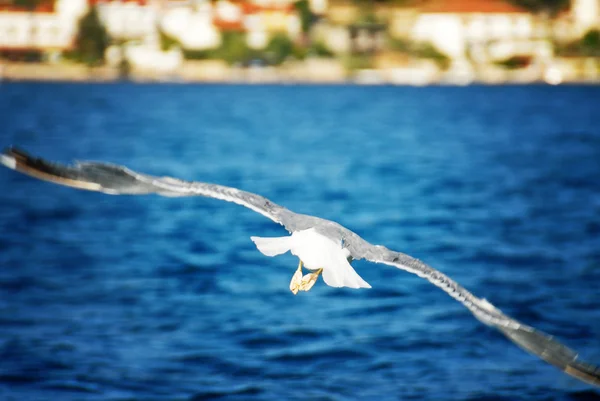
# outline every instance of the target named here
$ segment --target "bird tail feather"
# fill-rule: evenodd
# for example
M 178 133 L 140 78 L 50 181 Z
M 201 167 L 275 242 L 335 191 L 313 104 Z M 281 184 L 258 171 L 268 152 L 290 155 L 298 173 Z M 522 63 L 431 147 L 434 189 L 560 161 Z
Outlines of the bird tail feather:
M 291 237 L 288 236 L 284 237 L 273 237 L 269 238 L 261 237 L 254 237 L 254 236 L 250 238 L 255 244 L 260 252 L 267 256 L 271 257 L 282 254 L 290 250 L 291 246 Z

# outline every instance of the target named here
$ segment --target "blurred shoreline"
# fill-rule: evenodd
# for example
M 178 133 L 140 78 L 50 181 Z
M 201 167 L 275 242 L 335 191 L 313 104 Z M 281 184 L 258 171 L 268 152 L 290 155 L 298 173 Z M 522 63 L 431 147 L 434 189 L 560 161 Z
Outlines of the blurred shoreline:
M 597 65 L 585 69 L 590 60 L 578 60 L 577 64 L 557 64 L 551 68 L 533 66 L 515 71 L 497 68 L 470 70 L 451 69 L 447 72 L 421 65 L 373 69 L 361 69 L 349 71 L 338 61 L 329 59 L 315 59 L 306 61 L 289 63 L 278 67 L 268 66 L 231 66 L 219 60 L 186 61 L 176 70 L 165 72 L 155 70 L 133 69 L 125 71 L 117 67 L 106 66 L 90 67 L 81 64 L 8 62 L 0 63 L 0 81 L 56 82 L 113 82 L 118 81 L 184 83 L 217 83 L 346 84 L 388 84 L 420 86 L 442 84 L 466 85 L 471 84 L 519 84 L 538 83 L 559 84 L 564 83 L 599 84 L 600 78 L 595 74 Z

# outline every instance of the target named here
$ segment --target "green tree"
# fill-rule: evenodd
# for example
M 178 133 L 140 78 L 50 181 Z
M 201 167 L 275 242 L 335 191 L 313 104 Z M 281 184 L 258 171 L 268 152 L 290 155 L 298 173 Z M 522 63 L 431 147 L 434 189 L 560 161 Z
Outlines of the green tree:
M 39 0 L 14 0 L 14 4 L 19 7 L 23 7 L 31 11 L 32 11 L 42 2 Z
M 186 59 L 200 60 L 207 59 L 218 59 L 223 60 L 232 65 L 246 64 L 257 59 L 264 59 L 260 52 L 250 48 L 247 44 L 246 39 L 246 33 L 239 31 L 223 31 L 221 34 L 221 44 L 218 48 L 212 49 L 196 50 L 183 48 L 183 54 Z M 163 46 L 170 46 L 170 40 L 162 41 Z
M 246 37 L 243 32 L 227 31 L 222 33 L 222 43 L 220 48 L 215 52 L 217 57 L 222 58 L 230 64 L 246 63 L 251 60 L 253 53 L 246 43 Z
M 282 63 L 290 56 L 294 53 L 294 44 L 290 38 L 286 34 L 282 33 L 278 33 L 272 37 L 265 49 L 269 60 L 273 65 L 278 65 Z
M 171 49 L 172 47 L 176 46 L 180 46 L 180 44 L 178 40 L 177 39 L 172 37 L 159 28 L 158 31 L 160 43 L 161 50 L 163 51 L 167 51 Z
M 531 64 L 532 58 L 531 56 L 524 56 L 519 55 L 515 56 L 512 56 L 503 60 L 496 62 L 495 64 L 510 70 L 513 70 L 527 67 Z
M 594 29 L 587 32 L 581 40 L 579 46 L 583 55 L 588 56 L 596 57 L 600 56 L 600 30 Z
M 319 57 L 326 58 L 331 58 L 335 56 L 333 52 L 322 42 L 320 41 L 315 41 L 317 42 L 313 42 L 308 50 L 308 52 L 312 55 Z
M 308 0 L 299 0 L 294 3 L 295 8 L 299 14 L 301 23 L 301 29 L 304 35 L 308 35 L 313 24 L 315 19 L 314 15 L 310 9 L 310 5 Z
M 413 4 L 417 4 L 422 0 L 353 0 L 354 3 L 359 5 L 368 4 L 375 4 L 373 3 L 382 4 L 399 5 L 403 6 Z
M 415 58 L 428 59 L 434 61 L 441 69 L 447 69 L 450 65 L 450 58 L 431 43 L 427 42 L 414 42 L 404 39 L 388 37 L 387 42 L 389 49 L 406 54 L 407 55 Z
M 600 31 L 596 29 L 594 29 L 587 32 L 582 39 L 581 43 L 582 47 L 589 49 L 600 49 Z
M 438 49 L 431 43 L 426 42 L 424 43 L 420 43 L 415 46 L 413 50 L 413 54 L 418 58 L 429 59 L 433 61 L 442 69 L 447 69 L 450 65 L 450 58 L 445 54 Z
M 539 13 L 542 12 L 548 13 L 550 15 L 555 15 L 559 13 L 559 12 L 568 8 L 570 4 L 570 0 L 510 0 L 514 4 L 523 7 L 533 12 Z
M 576 41 L 558 46 L 555 52 L 559 55 L 569 57 L 600 57 L 600 30 L 592 29 L 585 34 L 582 38 Z
M 104 53 L 109 44 L 109 37 L 107 32 L 99 17 L 97 9 L 98 8 L 91 6 L 87 14 L 83 16 L 79 22 L 77 35 L 75 41 L 75 55 L 78 60 L 91 66 L 104 63 Z

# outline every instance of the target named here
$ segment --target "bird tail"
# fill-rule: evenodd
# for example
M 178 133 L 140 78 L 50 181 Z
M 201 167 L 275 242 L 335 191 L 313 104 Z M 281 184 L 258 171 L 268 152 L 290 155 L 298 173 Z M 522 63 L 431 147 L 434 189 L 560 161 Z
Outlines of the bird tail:
M 269 238 L 259 237 L 254 237 L 254 236 L 250 238 L 255 244 L 260 252 L 267 256 L 271 257 L 282 254 L 290 250 L 291 246 L 291 237 L 288 236 L 284 237 L 273 237 Z

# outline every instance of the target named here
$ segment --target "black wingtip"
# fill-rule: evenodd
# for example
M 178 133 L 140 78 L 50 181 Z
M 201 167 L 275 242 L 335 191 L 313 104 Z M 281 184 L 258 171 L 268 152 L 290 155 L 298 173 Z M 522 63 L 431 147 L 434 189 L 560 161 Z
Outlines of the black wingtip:
M 15 147 L 7 147 L 0 156 L 0 162 L 7 167 L 35 178 L 67 186 L 88 190 L 97 191 L 101 190 L 101 186 L 92 181 L 81 179 L 80 175 L 78 170 L 70 166 L 53 163 L 37 157 L 32 156 L 26 152 Z
M 3 150 L 2 154 L 6 156 L 22 159 L 31 159 L 32 157 L 31 155 L 22 149 L 19 148 L 11 145 L 7 147 Z
M 11 146 L 6 147 L 3 151 L 4 154 L 9 155 L 18 155 L 26 157 L 30 157 L 29 156 L 25 151 L 21 149 L 11 145 Z
M 42 159 L 36 158 L 27 152 L 21 149 L 14 146 L 9 146 L 3 150 L 2 154 L 3 158 L 3 162 L 9 159 L 14 161 L 18 165 L 20 164 L 25 165 L 46 164 Z
M 35 157 L 23 150 L 14 146 L 10 146 L 5 149 L 2 154 L 2 163 L 8 167 L 21 172 L 28 173 L 32 170 L 50 174 L 56 174 L 55 170 L 52 166 L 52 164 L 40 158 Z
M 500 331 L 522 348 L 531 353 L 537 356 L 568 374 L 580 380 L 592 385 L 600 387 L 600 368 L 592 364 L 580 360 L 577 353 L 559 342 L 551 336 L 527 326 L 516 329 L 506 328 L 500 328 Z

